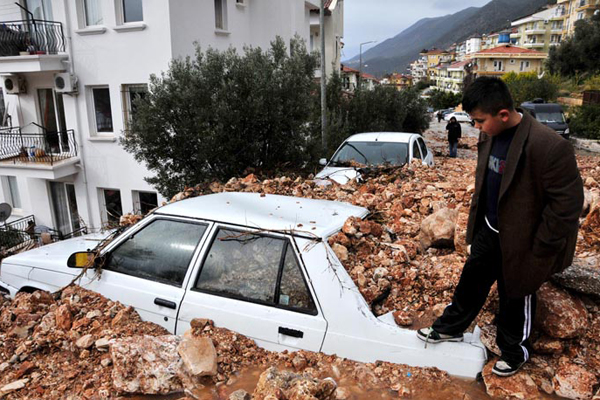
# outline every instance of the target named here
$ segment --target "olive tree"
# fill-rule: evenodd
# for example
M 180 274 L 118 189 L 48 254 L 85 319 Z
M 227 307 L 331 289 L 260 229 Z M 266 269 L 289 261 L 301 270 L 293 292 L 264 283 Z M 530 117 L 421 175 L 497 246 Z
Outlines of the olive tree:
M 121 142 L 127 152 L 132 153 L 136 160 L 145 164 L 154 175 L 145 179 L 163 195 L 169 196 L 189 185 L 212 179 L 225 179 L 240 174 L 248 167 L 271 169 L 284 163 L 299 166 L 306 162 L 308 157 L 306 149 L 311 136 L 310 121 L 315 83 L 313 75 L 317 65 L 317 56 L 308 53 L 303 41 L 297 37 L 290 41 L 289 51 L 281 37 L 274 40 L 268 50 L 246 47 L 241 55 L 233 49 L 221 52 L 213 49 L 203 51 L 197 46 L 195 57 L 173 60 L 167 71 L 150 77 L 148 94 L 135 101 L 135 115 Z

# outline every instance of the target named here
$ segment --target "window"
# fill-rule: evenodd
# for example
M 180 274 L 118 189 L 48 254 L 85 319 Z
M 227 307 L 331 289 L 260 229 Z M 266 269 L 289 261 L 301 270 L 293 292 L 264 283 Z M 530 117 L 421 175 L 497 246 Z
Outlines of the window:
M 160 219 L 152 222 L 131 236 L 108 255 L 104 269 L 181 287 L 191 260 L 197 246 L 206 230 L 206 225 L 172 220 Z
M 100 0 L 83 0 L 83 10 L 85 26 L 92 26 L 99 25 L 103 24 L 103 17 L 100 4 Z
M 5 201 L 10 204 L 14 208 L 18 209 L 22 208 L 20 196 L 17 181 L 15 176 L 2 176 L 2 184 L 5 197 Z
M 426 157 L 428 154 L 427 147 L 423 139 L 421 138 L 416 139 L 418 140 L 420 147 L 423 152 L 423 156 Z
M 49 182 L 54 216 L 55 227 L 63 234 L 70 234 L 82 228 L 77 204 L 75 188 L 73 184 L 58 182 Z
M 122 0 L 123 20 L 124 23 L 134 22 L 138 22 L 143 21 L 143 11 L 142 0 Z
M 51 0 L 25 0 L 25 6 L 33 15 L 35 19 L 42 20 L 51 21 L 53 20 L 53 16 L 51 4 Z
M 316 315 L 317 310 L 289 240 L 283 238 L 225 229 L 220 229 L 203 263 L 200 275 L 195 285 L 195 289 L 206 292 L 247 301 L 284 308 Z
M 9 126 L 10 115 L 7 114 L 7 112 L 4 99 L 4 95 L 2 90 L 0 90 L 0 125 L 1 127 L 5 127 Z
M 244 0 L 236 0 L 236 5 L 246 5 L 246 1 Z
M 521 61 L 520 66 L 520 70 L 521 72 L 524 71 L 530 67 L 530 62 L 528 61 Z
M 158 198 L 156 193 L 152 192 L 133 191 L 134 212 L 139 213 L 142 215 L 145 215 L 158 206 Z
M 94 116 L 96 132 L 113 132 L 113 127 L 111 107 L 109 87 L 99 87 L 91 89 L 94 111 Z
M 102 200 L 104 201 L 103 208 L 103 219 L 104 223 L 110 226 L 115 226 L 119 224 L 119 220 L 121 215 L 123 215 L 120 191 L 111 189 L 102 189 Z
M 147 85 L 143 84 L 143 85 L 122 85 L 123 108 L 125 131 L 130 130 L 130 126 L 133 119 L 135 115 L 137 107 L 137 102 L 141 99 L 145 98 L 147 91 Z
M 577 21 L 582 20 L 584 17 L 584 13 L 582 12 L 578 12 L 577 17 Z
M 219 30 L 227 30 L 227 4 L 226 0 L 214 0 L 215 16 L 215 28 Z
M 416 159 L 422 159 L 421 153 L 420 153 L 418 144 L 416 140 L 413 143 L 413 158 Z

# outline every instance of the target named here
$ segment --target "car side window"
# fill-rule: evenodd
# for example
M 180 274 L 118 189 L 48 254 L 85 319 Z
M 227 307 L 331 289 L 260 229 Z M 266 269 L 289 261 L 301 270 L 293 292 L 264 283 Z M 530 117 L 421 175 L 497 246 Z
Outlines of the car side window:
M 418 140 L 414 140 L 413 143 L 413 158 L 417 159 L 421 159 L 422 158 L 417 141 Z
M 157 219 L 132 235 L 109 254 L 103 268 L 109 270 L 125 274 L 181 287 L 189 265 L 196 248 L 207 228 L 205 224 L 187 222 L 163 219 Z
M 287 239 L 272 236 L 226 229 L 220 229 L 207 254 L 203 263 L 200 274 L 195 285 L 195 289 L 213 294 L 247 301 L 276 306 L 297 311 L 316 314 L 316 308 L 305 282 L 292 249 Z
M 423 152 L 423 157 L 427 157 L 428 153 L 427 147 L 423 139 L 421 138 L 416 139 L 418 140 L 420 147 Z
M 288 242 L 284 261 L 280 287 L 278 304 L 282 306 L 287 306 L 316 312 L 316 308 L 309 290 L 301 271 L 300 266 L 295 256 L 291 246 Z

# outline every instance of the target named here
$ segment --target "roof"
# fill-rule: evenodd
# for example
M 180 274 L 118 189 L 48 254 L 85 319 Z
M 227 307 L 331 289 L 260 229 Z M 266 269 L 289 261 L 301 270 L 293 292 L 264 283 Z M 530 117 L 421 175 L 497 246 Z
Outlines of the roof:
M 309 199 L 296 197 L 254 193 L 225 192 L 196 197 L 169 204 L 156 210 L 156 214 L 188 217 L 239 225 L 275 231 L 292 231 L 299 236 L 318 237 L 325 238 L 338 231 L 349 216 L 364 217 L 369 213 L 367 209 L 346 203 L 334 201 Z
M 492 53 L 495 54 L 503 53 L 504 54 L 527 54 L 541 56 L 546 56 L 546 53 L 540 52 L 535 50 L 522 48 L 514 46 L 508 45 L 498 46 L 493 48 L 482 50 L 475 53 L 474 55 L 478 55 L 483 54 L 483 55 Z
M 362 76 L 362 78 L 370 80 L 373 80 L 378 81 L 378 79 L 374 76 L 370 74 L 366 73 L 363 73 Z
M 447 67 L 450 69 L 456 69 L 461 68 L 470 63 L 471 63 L 472 60 L 470 59 L 466 59 L 466 60 L 453 63 Z
M 420 136 L 416 133 L 396 132 L 371 132 L 369 133 L 360 133 L 353 135 L 346 139 L 346 141 L 355 142 L 367 142 L 371 141 L 388 142 L 409 143 L 411 137 L 415 135 Z
M 355 69 L 348 67 L 344 65 L 342 65 L 342 72 L 353 73 L 359 73 L 359 71 Z
M 435 49 L 431 49 L 433 50 L 428 50 L 427 55 L 436 55 L 440 54 L 447 53 L 445 50 Z

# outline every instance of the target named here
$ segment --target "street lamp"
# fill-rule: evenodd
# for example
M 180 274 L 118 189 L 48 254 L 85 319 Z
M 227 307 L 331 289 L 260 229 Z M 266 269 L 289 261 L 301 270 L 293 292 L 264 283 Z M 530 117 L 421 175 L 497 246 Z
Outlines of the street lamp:
M 361 88 L 362 68 L 362 46 L 368 44 L 377 42 L 375 41 L 368 41 L 366 42 L 360 43 L 359 47 L 360 51 L 359 64 L 359 72 L 358 83 L 358 87 Z

